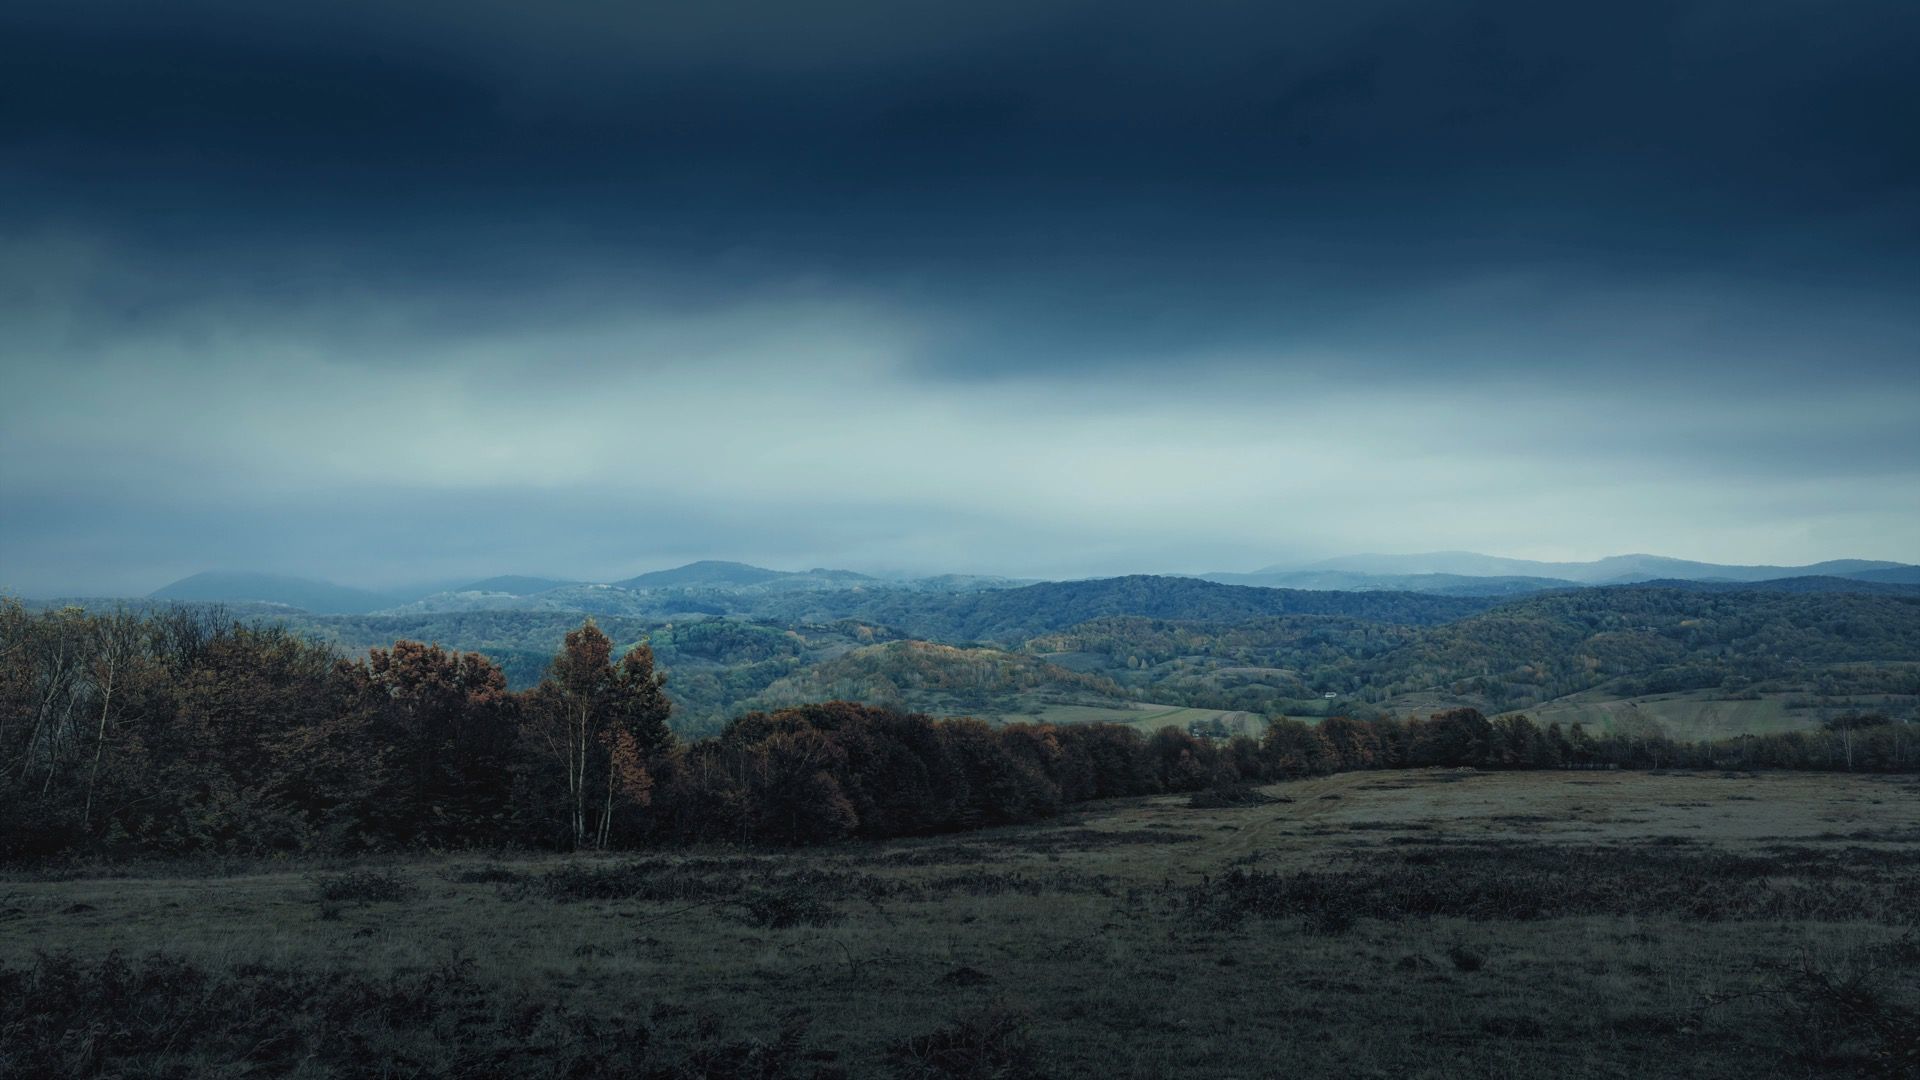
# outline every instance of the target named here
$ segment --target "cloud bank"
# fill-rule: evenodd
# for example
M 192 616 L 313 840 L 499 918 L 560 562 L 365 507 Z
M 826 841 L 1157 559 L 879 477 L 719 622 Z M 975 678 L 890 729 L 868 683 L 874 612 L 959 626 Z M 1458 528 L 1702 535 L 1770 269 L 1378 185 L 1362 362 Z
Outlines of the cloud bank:
M 1920 251 L 1919 18 L 1905 4 L 1343 5 L 1336 11 L 1262 4 L 706 5 L 668 13 L 626 5 L 94 3 L 14 5 L 0 22 L 0 426 L 0 584 L 27 592 L 142 591 L 199 568 L 247 566 L 378 584 L 514 570 L 609 578 L 698 556 L 861 568 L 1059 575 L 1242 568 L 1347 551 L 1462 548 L 1566 559 L 1645 549 L 1720 561 L 1787 563 L 1850 555 L 1920 560 Z

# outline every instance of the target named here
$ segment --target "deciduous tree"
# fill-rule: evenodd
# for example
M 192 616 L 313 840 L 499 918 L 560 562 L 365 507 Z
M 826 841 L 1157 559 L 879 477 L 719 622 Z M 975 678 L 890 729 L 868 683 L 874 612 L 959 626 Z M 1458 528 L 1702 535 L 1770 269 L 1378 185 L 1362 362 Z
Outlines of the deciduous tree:
M 666 676 L 655 671 L 652 650 L 644 644 L 632 648 L 615 666 L 611 641 L 590 619 L 567 635 L 546 679 L 529 695 L 528 708 L 537 734 L 564 773 L 569 831 L 574 846 L 608 847 L 619 812 L 644 805 L 650 799 L 652 761 L 673 746 L 667 721 L 671 706 L 664 690 Z

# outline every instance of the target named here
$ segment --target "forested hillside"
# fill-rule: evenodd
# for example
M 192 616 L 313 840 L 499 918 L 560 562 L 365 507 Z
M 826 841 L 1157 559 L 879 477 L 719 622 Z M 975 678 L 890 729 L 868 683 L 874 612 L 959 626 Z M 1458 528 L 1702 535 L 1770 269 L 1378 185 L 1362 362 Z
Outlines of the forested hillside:
M 1124 699 L 1127 693 L 1108 678 L 1076 672 L 1034 657 L 988 648 L 964 648 L 921 641 L 898 641 L 856 650 L 776 680 L 756 697 L 756 706 L 781 707 L 831 700 L 851 700 L 947 715 L 990 714 L 1024 711 L 1051 696 L 1055 701 L 1082 699 L 1109 702 Z
M 1920 659 L 1920 597 L 1856 594 L 1807 594 L 1768 591 L 1704 592 L 1663 588 L 1633 587 L 1540 595 L 1522 599 L 1485 614 L 1429 630 L 1395 652 L 1355 663 L 1354 679 L 1361 685 L 1384 695 L 1474 679 L 1515 707 L 1608 683 L 1624 695 L 1708 687 L 1740 691 L 1768 681 L 1826 681 L 1826 692 L 1879 688 L 1908 693 L 1920 691 L 1913 664 Z M 1839 672 L 1836 665 L 1901 664 L 1893 669 L 1859 667 Z
M 887 625 L 911 637 L 950 642 L 987 641 L 1009 645 L 1097 618 L 1118 615 L 1225 622 L 1286 615 L 1324 615 L 1412 625 L 1432 625 L 1488 609 L 1499 601 L 1488 597 L 1457 597 L 1398 592 L 1333 592 L 1224 585 L 1195 579 L 1139 575 L 1086 581 L 1044 583 L 1017 588 L 954 594 L 896 591 L 827 594 L 806 599 L 814 609 Z M 786 614 L 801 615 L 807 608 L 789 608 Z
M 1507 599 L 1386 592 L 1317 592 L 1229 586 L 1181 578 L 1131 577 L 1008 588 L 856 587 L 779 592 L 658 590 L 640 593 L 595 586 L 576 587 L 591 596 L 650 597 L 669 608 L 709 607 L 714 610 L 648 616 L 589 613 L 621 648 L 649 642 L 680 703 L 673 723 L 684 732 L 712 731 L 743 710 L 843 698 L 951 715 L 1019 716 L 1057 705 L 1142 703 L 1262 714 L 1386 713 L 1413 707 L 1468 705 L 1493 711 L 1528 708 L 1583 692 L 1620 698 L 1698 691 L 1737 701 L 1771 694 L 1785 703 L 1858 700 L 1899 714 L 1920 692 L 1920 599 L 1913 586 L 1856 583 L 1844 592 L 1791 580 L 1744 587 L 1683 583 L 1549 591 Z M 273 621 L 350 657 L 407 638 L 485 654 L 517 689 L 540 681 L 562 637 L 583 611 L 491 609 L 398 615 L 315 615 L 251 605 L 235 615 Z
M 1920 597 L 1625 587 L 1537 594 L 1439 626 L 1391 625 L 1336 618 L 1294 617 L 1225 624 L 1126 617 L 1096 620 L 1027 641 L 1027 650 L 1150 693 L 1156 700 L 1223 708 L 1256 708 L 1262 700 L 1311 698 L 1325 693 L 1386 709 L 1398 695 L 1438 691 L 1499 708 L 1520 708 L 1599 686 L 1623 696 L 1708 688 L 1747 694 L 1768 686 L 1817 694 L 1920 694 Z

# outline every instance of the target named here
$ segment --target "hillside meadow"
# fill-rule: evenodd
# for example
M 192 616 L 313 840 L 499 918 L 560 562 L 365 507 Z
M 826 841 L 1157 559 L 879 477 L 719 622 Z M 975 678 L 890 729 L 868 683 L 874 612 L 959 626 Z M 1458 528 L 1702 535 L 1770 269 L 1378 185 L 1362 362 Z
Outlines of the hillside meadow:
M 1204 793 L 1091 803 L 1046 824 L 793 851 L 720 847 L 634 855 L 433 854 L 352 860 L 219 860 L 49 866 L 0 876 L 0 1074 L 244 1076 L 560 1076 L 607 1072 L 664 1077 L 1266 1077 L 1291 1074 L 1397 1077 L 1705 1077 L 1910 1075 L 1920 1057 L 1920 782 L 1910 776 L 1423 769 L 1337 775 L 1245 790 L 1224 806 Z

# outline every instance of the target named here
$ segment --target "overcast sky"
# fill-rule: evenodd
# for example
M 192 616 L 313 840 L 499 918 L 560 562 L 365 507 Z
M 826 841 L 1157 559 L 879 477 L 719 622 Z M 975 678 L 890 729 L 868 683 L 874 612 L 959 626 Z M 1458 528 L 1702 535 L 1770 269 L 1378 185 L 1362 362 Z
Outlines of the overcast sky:
M 263 569 L 373 585 L 509 571 L 609 578 L 707 556 L 776 565 L 1051 575 L 1242 569 L 1351 552 L 1462 549 L 1569 560 L 1637 550 L 1725 562 L 1799 563 L 1843 555 L 1920 561 L 1920 10 L 1911 0 L 1134 2 L 1068 0 L 584 3 L 192 0 L 14 0 L 0 11 L 0 586 L 28 593 L 144 592 L 198 569 Z

